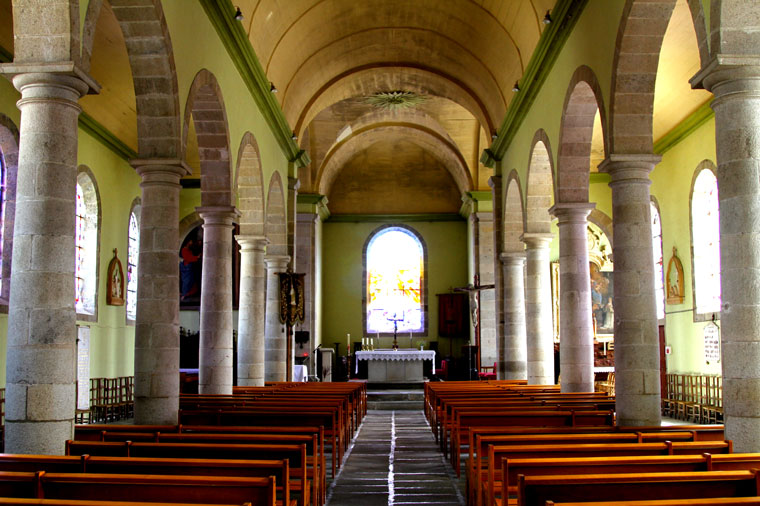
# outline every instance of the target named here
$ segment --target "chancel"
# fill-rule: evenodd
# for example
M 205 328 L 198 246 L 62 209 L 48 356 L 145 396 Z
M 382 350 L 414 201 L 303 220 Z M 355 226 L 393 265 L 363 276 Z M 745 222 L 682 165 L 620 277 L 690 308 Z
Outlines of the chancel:
M 604 472 L 658 473 L 674 463 L 655 453 L 694 454 L 675 473 L 738 472 L 723 490 L 756 497 L 753 464 L 719 463 L 760 450 L 760 255 L 759 250 L 760 8 L 755 0 L 238 0 L 0 0 L 0 261 L 0 410 L 7 469 L 44 501 L 74 482 L 45 467 L 53 461 L 96 470 L 107 449 L 146 459 L 137 475 L 157 476 L 176 465 L 176 481 L 146 478 L 143 491 L 160 482 L 167 487 L 156 500 L 191 501 L 188 486 L 199 485 L 197 500 L 287 504 L 502 503 L 541 504 L 605 498 L 590 478 L 574 477 L 580 495 L 510 470 L 531 468 L 523 460 L 558 457 L 559 447 L 522 454 L 509 446 L 522 437 L 551 445 L 636 445 L 637 455 L 573 453 L 578 473 L 602 475 L 593 459 L 621 458 Z M 241 450 L 223 446 L 261 446 L 246 459 L 282 461 L 279 467 L 262 464 L 243 492 L 229 479 L 217 496 L 194 474 L 217 473 L 182 459 L 239 459 Z M 120 478 L 86 478 L 65 500 L 114 499 L 150 500 L 148 492 L 127 493 Z M 674 498 L 710 500 L 717 475 L 682 486 L 663 476 Z M 664 501 L 655 488 L 630 484 L 624 497 Z M 132 461 L 89 474 L 113 475 L 137 465 Z M 178 444 L 198 446 L 180 456 Z M 162 467 L 150 459 L 178 459 Z

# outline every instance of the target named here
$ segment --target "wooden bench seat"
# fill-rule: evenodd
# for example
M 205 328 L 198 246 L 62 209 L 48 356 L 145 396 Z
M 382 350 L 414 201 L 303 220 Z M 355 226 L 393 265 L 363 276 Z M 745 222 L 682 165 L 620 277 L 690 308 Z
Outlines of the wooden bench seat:
M 306 506 L 319 499 L 315 485 L 307 479 L 308 467 L 305 444 L 236 444 L 164 443 L 130 442 L 108 442 L 74 441 L 68 440 L 66 444 L 66 455 L 83 455 L 125 457 L 200 459 L 266 460 L 288 460 L 291 478 L 290 491 L 298 495 L 298 505 Z M 302 479 L 293 479 L 298 475 Z
M 546 506 L 760 506 L 760 497 L 727 497 L 725 498 L 701 498 L 679 499 L 647 500 L 640 501 L 638 500 L 631 501 L 623 500 L 596 502 L 566 502 L 556 503 L 553 501 L 546 501 Z
M 523 476 L 519 477 L 517 506 L 545 506 L 547 501 L 562 502 L 595 501 L 604 500 L 617 502 L 620 498 L 641 500 L 664 499 L 689 499 L 721 497 L 758 496 L 758 490 L 756 471 L 709 471 L 707 472 L 606 474 L 600 474 L 581 476 Z
M 117 501 L 109 501 L 101 500 L 95 501 L 71 499 L 48 499 L 26 498 L 6 498 L 0 497 L 0 505 L 3 506 L 162 506 L 167 503 L 145 502 Z M 240 504 L 198 503 L 172 503 L 173 506 L 252 506 L 250 502 Z
M 511 459 L 543 458 L 548 459 L 574 457 L 578 458 L 583 457 L 643 456 L 662 455 L 700 455 L 704 453 L 731 453 L 732 447 L 731 441 L 724 442 L 675 442 L 624 444 L 567 444 L 545 445 L 515 445 L 499 446 L 489 445 L 488 449 L 487 468 L 479 477 L 473 477 L 479 488 L 485 491 L 485 503 L 494 505 L 495 489 L 497 477 L 501 478 L 503 465 L 507 465 Z
M 39 472 L 0 472 L 0 497 L 11 497 L 59 499 L 76 499 L 96 501 L 106 501 L 117 497 L 129 498 L 131 502 L 175 503 L 238 504 L 249 503 L 253 505 L 275 506 L 275 477 L 257 478 L 144 475 L 72 473 L 48 473 L 40 470 Z

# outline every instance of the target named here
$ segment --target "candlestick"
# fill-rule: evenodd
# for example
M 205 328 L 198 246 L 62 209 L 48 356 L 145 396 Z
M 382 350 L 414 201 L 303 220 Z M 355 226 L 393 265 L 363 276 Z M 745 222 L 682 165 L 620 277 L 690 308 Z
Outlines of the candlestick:
M 350 355 L 350 333 L 347 333 L 347 355 Z

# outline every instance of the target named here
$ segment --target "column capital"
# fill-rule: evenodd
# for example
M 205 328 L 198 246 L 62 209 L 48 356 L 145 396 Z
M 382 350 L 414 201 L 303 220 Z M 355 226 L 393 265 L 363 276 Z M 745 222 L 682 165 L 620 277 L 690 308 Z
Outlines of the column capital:
M 192 171 L 186 163 L 182 159 L 159 158 L 137 158 L 129 161 L 130 165 L 135 169 L 142 179 L 142 183 L 148 183 L 172 185 L 179 186 L 179 180 L 183 177 L 192 173 Z
M 290 261 L 290 255 L 265 255 L 264 259 L 267 269 L 283 270 L 284 271 L 287 267 L 287 265 Z
M 662 157 L 660 155 L 644 153 L 646 154 L 610 154 L 599 166 L 600 172 L 609 173 L 611 179 L 610 186 L 623 183 L 635 184 L 639 184 L 643 183 L 650 184 L 649 174 L 660 161 Z
M 710 59 L 689 81 L 693 88 L 702 88 L 712 92 L 717 98 L 722 94 L 720 89 L 721 85 L 732 81 L 745 80 L 753 80 L 757 81 L 760 77 L 760 55 L 747 55 L 717 54 Z
M 525 244 L 527 249 L 548 249 L 550 244 L 554 240 L 554 235 L 550 233 L 531 233 L 527 232 L 522 234 L 519 239 Z
M 489 187 L 493 188 L 491 189 L 497 188 L 501 189 L 501 186 L 502 176 L 498 175 L 494 175 L 490 177 L 489 176 L 488 183 Z
M 249 235 L 236 235 L 235 239 L 241 247 L 241 252 L 255 251 L 259 251 L 264 252 L 266 247 L 269 242 L 267 238 L 263 236 Z
M 196 212 L 200 215 L 203 220 L 203 226 L 213 225 L 220 226 L 232 226 L 235 219 L 240 216 L 240 212 L 233 206 L 201 206 L 195 208 Z
M 504 266 L 515 267 L 520 267 L 524 265 L 526 258 L 524 250 L 523 252 L 504 252 L 499 255 L 499 259 Z
M 558 218 L 559 224 L 572 223 L 586 223 L 588 215 L 595 207 L 595 203 L 583 202 L 572 202 L 568 203 L 560 203 L 556 204 L 549 209 L 549 213 L 555 217 Z
M 288 188 L 289 190 L 298 191 L 300 188 L 301 183 L 299 178 L 291 176 L 289 176 L 288 179 Z
M 21 63 L 13 62 L 0 65 L 0 73 L 4 74 L 10 78 L 18 91 L 23 92 L 23 88 L 31 85 L 48 84 L 54 86 L 64 86 L 75 89 L 81 97 L 87 94 L 98 94 L 100 90 L 100 85 L 84 70 L 72 61 L 62 62 L 37 62 Z

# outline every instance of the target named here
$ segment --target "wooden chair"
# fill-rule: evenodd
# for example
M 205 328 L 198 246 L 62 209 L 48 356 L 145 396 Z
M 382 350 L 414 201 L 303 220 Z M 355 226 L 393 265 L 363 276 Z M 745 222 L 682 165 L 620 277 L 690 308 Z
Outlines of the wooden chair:
M 491 366 L 481 366 L 482 371 L 478 373 L 478 377 L 480 381 L 497 380 L 497 362 L 493 362 L 495 363 Z

